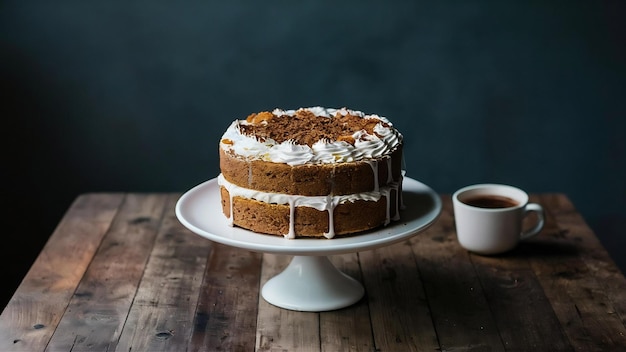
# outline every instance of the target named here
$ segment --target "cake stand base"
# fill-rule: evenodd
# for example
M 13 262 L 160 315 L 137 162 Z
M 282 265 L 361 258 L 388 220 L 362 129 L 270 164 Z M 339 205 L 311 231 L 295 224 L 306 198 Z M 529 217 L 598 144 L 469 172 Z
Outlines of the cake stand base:
M 329 260 L 327 256 L 294 256 L 290 263 L 284 271 L 267 281 L 262 290 L 262 296 L 270 304 L 286 309 L 298 311 L 319 312 L 339 309 L 352 305 L 361 299 L 364 294 L 364 288 L 358 281 L 338 270 Z

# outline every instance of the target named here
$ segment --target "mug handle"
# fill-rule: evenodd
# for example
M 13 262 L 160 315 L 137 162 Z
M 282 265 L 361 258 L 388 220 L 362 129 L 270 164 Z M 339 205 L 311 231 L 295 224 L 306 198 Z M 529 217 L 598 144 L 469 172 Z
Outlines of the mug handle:
M 542 229 L 544 225 L 545 221 L 544 211 L 543 207 L 539 204 L 535 203 L 528 203 L 525 208 L 524 213 L 524 217 L 526 217 L 528 213 L 533 212 L 537 212 L 538 220 L 534 227 L 522 233 L 519 240 L 524 240 L 532 237 L 538 234 Z

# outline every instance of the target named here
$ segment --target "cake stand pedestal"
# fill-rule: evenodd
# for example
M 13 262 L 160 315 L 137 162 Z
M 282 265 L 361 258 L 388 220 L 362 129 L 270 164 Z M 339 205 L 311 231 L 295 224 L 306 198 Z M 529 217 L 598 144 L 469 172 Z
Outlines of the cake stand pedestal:
M 279 236 L 260 235 L 244 229 L 230 226 L 221 211 L 219 188 L 216 179 L 211 179 L 193 188 L 181 196 L 176 205 L 176 214 L 180 222 L 191 231 L 210 240 L 227 245 L 258 252 L 293 256 L 291 262 L 283 271 L 266 282 L 261 291 L 262 297 L 269 303 L 279 307 L 292 310 L 318 312 L 344 308 L 357 302 L 364 296 L 364 288 L 358 281 L 338 270 L 328 259 L 329 255 L 352 253 L 381 247 L 405 240 L 427 229 L 439 216 L 442 206 L 441 200 L 437 194 L 427 186 L 406 176 L 403 182 L 403 197 L 406 208 L 401 213 L 401 219 L 385 227 L 357 235 L 330 239 L 286 239 Z
M 333 310 L 349 306 L 359 301 L 363 296 L 365 291 L 362 285 L 356 280 L 337 269 L 326 256 L 294 256 L 286 269 L 266 282 L 262 289 L 262 296 L 269 303 L 279 307 L 292 310 L 316 312 Z

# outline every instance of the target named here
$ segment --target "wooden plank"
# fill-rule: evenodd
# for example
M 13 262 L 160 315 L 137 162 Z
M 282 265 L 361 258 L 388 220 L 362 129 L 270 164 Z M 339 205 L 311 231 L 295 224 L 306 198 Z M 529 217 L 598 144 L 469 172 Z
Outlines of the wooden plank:
M 320 322 L 321 350 L 330 352 L 339 351 L 370 351 L 374 350 L 374 344 L 371 328 L 369 309 L 366 297 L 353 305 L 339 310 L 320 313 Z M 348 254 L 338 255 L 328 257 L 334 266 L 346 274 L 363 283 L 357 252 Z
M 67 309 L 51 339 L 47 350 L 80 351 L 112 351 L 117 343 L 151 250 L 163 215 L 166 195 L 128 194 L 118 213 L 72 298 Z
M 252 351 L 255 346 L 255 342 L 259 293 L 259 284 L 261 277 L 262 254 L 251 252 L 215 243 L 209 257 L 203 282 L 200 290 L 200 294 L 189 351 Z
M 457 242 L 451 200 L 450 196 L 444 196 L 442 212 L 437 222 L 429 229 L 411 239 L 412 247 L 423 283 L 425 292 L 440 346 L 440 350 L 478 350 L 501 351 L 505 350 L 498 329 L 479 279 L 468 254 Z
M 300 312 L 282 309 L 272 305 L 260 297 L 257 321 L 256 350 L 261 351 L 320 351 L 319 313 L 305 312 Z M 264 254 L 261 277 L 261 285 L 274 276 L 280 273 L 289 263 L 292 257 L 270 254 Z
M 576 210 L 572 202 L 565 195 L 544 195 L 540 199 L 550 205 L 551 212 L 562 227 L 575 227 L 577 236 L 573 238 L 579 244 L 579 248 L 585 248 L 579 253 L 582 259 L 593 275 L 603 287 L 608 299 L 610 300 L 615 314 L 620 317 L 623 325 L 626 325 L 626 279 L 592 230 L 588 226 L 582 216 Z M 567 235 L 568 230 L 562 230 Z
M 471 258 L 495 321 L 502 341 L 507 350 L 514 349 L 546 351 L 550 350 L 559 351 L 569 351 L 573 349 L 564 333 L 559 321 L 537 278 L 529 265 L 525 254 L 514 251 L 509 253 L 498 256 L 487 257 L 472 254 Z
M 415 261 L 409 242 L 402 243 L 363 252 L 359 254 L 370 312 L 376 351 L 433 351 L 439 348 L 420 274 Z
M 619 312 L 623 311 L 624 277 L 616 274 L 617 270 L 607 254 L 595 236 L 576 212 L 570 201 L 564 195 L 545 195 L 539 199 L 549 210 L 547 215 L 556 226 L 547 234 L 536 239 L 537 244 L 531 264 L 564 330 L 572 345 L 577 350 L 598 351 L 626 350 L 626 328 Z M 606 280 L 616 280 L 610 283 Z
M 168 198 L 164 217 L 129 314 L 123 329 L 116 350 L 121 351 L 186 351 L 192 333 L 194 317 L 207 257 L 211 249 L 211 242 L 188 231 L 177 219 L 174 211 L 179 195 L 175 194 Z
M 69 300 L 83 275 L 109 227 L 124 197 L 123 194 L 84 194 L 76 199 L 60 222 L 0 317 L 0 351 L 42 351 L 50 339 L 66 308 Z

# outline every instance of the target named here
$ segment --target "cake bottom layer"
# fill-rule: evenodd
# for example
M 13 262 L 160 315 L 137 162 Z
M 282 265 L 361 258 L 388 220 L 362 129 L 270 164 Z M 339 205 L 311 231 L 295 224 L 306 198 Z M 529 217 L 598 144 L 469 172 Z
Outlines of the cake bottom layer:
M 232 197 L 224 186 L 220 187 L 222 208 L 224 215 L 229 218 L 232 224 L 255 232 L 292 238 L 296 237 L 315 238 L 331 238 L 337 235 L 347 235 L 373 229 L 385 225 L 392 219 L 399 219 L 397 194 L 398 190 L 391 190 L 376 201 L 370 200 L 358 200 L 341 203 L 328 210 L 318 210 L 312 207 L 283 204 L 274 204 L 237 196 Z

